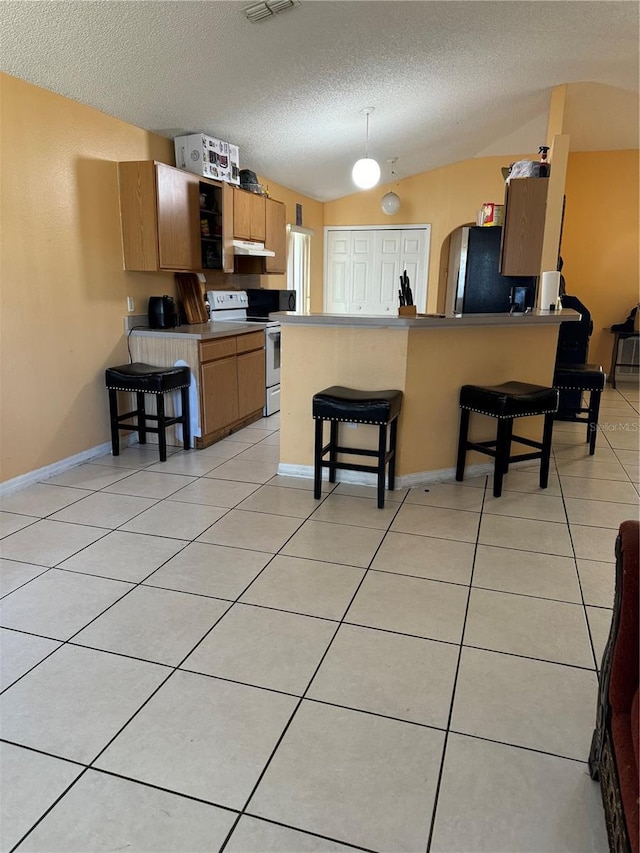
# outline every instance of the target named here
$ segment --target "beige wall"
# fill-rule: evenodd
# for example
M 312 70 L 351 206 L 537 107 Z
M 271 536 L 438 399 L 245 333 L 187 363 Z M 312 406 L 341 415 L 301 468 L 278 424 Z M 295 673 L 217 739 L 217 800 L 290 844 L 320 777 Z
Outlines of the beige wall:
M 599 363 L 609 370 L 612 341 L 608 328 L 613 324 L 623 322 L 632 307 L 640 301 L 639 260 L 639 183 L 638 150 L 627 151 L 583 152 L 570 153 L 566 184 L 566 210 L 562 246 L 567 292 L 578 297 L 592 313 L 594 330 L 590 345 L 589 361 Z
M 428 281 L 427 312 L 437 310 L 439 285 L 446 286 L 446 282 L 439 282 L 442 247 L 450 232 L 462 224 L 475 223 L 476 213 L 484 202 L 504 203 L 504 183 L 500 169 L 521 155 L 512 156 L 479 158 L 460 162 L 326 203 L 324 219 L 325 225 L 380 225 L 431 224 L 431 238 Z M 380 206 L 381 197 L 392 189 L 401 198 L 401 207 L 397 214 L 390 216 L 383 213 Z
M 5 75 L 0 75 L 2 143 L 0 213 L 3 228 L 0 260 L 2 400 L 0 430 L 2 456 L 1 479 L 9 479 L 83 451 L 108 440 L 108 419 L 103 374 L 104 367 L 128 361 L 123 326 L 127 296 L 132 296 L 144 312 L 149 294 L 174 292 L 172 275 L 123 272 L 117 188 L 116 161 L 130 159 L 170 159 L 172 143 L 80 104 Z
M 116 167 L 119 160 L 155 159 L 173 164 L 173 142 L 98 112 L 99 111 L 0 73 L 1 121 L 2 133 L 0 205 L 2 232 L 0 251 L 0 323 L 1 343 L 0 480 L 4 481 L 83 452 L 109 440 L 107 401 L 103 375 L 104 367 L 129 361 L 123 329 L 127 295 L 136 298 L 136 313 L 146 313 L 149 295 L 175 293 L 172 273 L 124 272 L 122 266 Z M 271 195 L 287 204 L 287 221 L 295 221 L 295 202 L 303 202 L 304 224 L 316 231 L 312 256 L 316 279 L 322 280 L 322 205 L 271 183 Z M 284 287 L 284 276 L 272 276 L 269 283 Z M 229 284 L 246 284 L 241 277 L 232 277 Z

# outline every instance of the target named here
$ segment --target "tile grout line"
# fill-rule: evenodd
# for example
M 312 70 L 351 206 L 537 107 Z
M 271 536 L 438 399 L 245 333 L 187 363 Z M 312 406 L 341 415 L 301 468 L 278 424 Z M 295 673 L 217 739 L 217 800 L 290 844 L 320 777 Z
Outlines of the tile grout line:
M 241 818 L 247 811 L 249 805 L 294 719 L 305 698 L 337 635 L 351 606 L 363 584 L 370 567 L 383 543 L 393 523 L 406 499 L 406 494 L 403 499 L 399 502 L 379 543 L 371 557 L 368 565 L 363 574 L 340 619 L 332 636 L 296 705 L 293 710 L 265 764 L 246 800 L 244 805 L 218 852 L 223 853 Z
M 307 686 L 305 693 L 300 699 L 300 701 L 295 709 L 291 718 L 285 729 L 285 733 L 297 710 L 300 706 L 302 701 L 305 697 L 306 692 L 308 691 L 310 687 L 312 682 L 316 675 L 318 670 L 322 663 L 325 657 L 328 652 L 330 647 L 334 640 L 340 627 L 344 624 L 352 624 L 354 623 L 349 623 L 345 621 L 346 615 L 349 609 L 363 582 L 365 577 L 368 575 L 369 571 L 383 571 L 381 570 L 376 570 L 371 568 L 371 564 L 375 558 L 375 554 L 371 561 L 364 574 L 347 608 L 335 631 L 332 639 L 329 645 L 325 651 L 325 653 L 312 677 L 311 680 Z M 161 687 L 165 684 L 168 679 L 173 672 L 177 670 L 186 659 L 204 639 L 204 636 L 189 653 L 177 667 L 173 668 L 172 672 L 162 683 L 146 701 L 134 714 L 125 724 L 114 737 L 117 737 L 121 732 L 123 728 L 125 728 L 144 706 Z M 463 647 L 464 631 L 466 626 L 466 622 L 468 611 L 471 591 L 473 587 L 473 569 L 472 571 L 471 580 L 469 586 L 469 596 L 467 602 L 467 608 L 465 612 L 465 618 L 463 627 L 463 631 L 462 638 L 460 644 L 460 653 L 458 657 L 458 667 L 456 670 L 456 682 L 458 675 L 458 670 L 460 663 L 461 652 Z M 246 603 L 242 603 L 237 599 L 241 596 L 234 600 L 229 608 L 225 612 L 214 624 L 209 630 L 205 636 L 207 636 L 210 631 L 214 629 L 221 619 L 232 609 L 235 604 L 242 604 L 245 606 L 255 606 L 259 607 L 261 605 L 253 605 Z M 249 802 L 251 798 L 254 794 L 261 779 L 272 757 L 280 742 L 279 740 L 275 748 L 273 753 L 263 771 L 263 773 L 256 784 L 251 794 L 243 812 L 248 814 L 247 810 Z M 146 580 L 167 562 L 171 559 L 173 559 L 173 556 L 166 561 L 155 569 L 144 579 L 138 582 L 135 586 L 143 585 Z M 387 528 L 377 549 L 376 550 L 376 554 L 379 549 L 390 531 L 390 527 L 393 521 L 393 518 Z M 184 545 L 174 556 L 176 556 L 190 544 L 192 544 L 197 541 L 197 537 L 196 539 L 192 539 L 187 541 Z M 266 568 L 270 563 L 271 559 L 267 564 L 249 584 L 245 590 L 249 588 L 249 587 Z M 455 681 L 454 686 L 451 704 L 450 709 L 449 722 L 450 722 L 453 706 L 454 697 L 455 693 Z M 40 575 L 36 576 L 39 577 L 54 568 L 61 568 L 58 566 L 54 567 L 53 566 L 49 567 L 44 567 L 43 566 L 44 570 Z M 300 529 L 306 522 L 306 521 L 310 520 L 312 514 L 301 520 L 301 523 L 297 529 Z M 436 808 L 437 798 L 436 796 L 436 801 L 434 802 L 434 806 L 432 818 L 432 830 L 434 824 Z M 400 508 L 406 501 L 406 494 L 405 497 L 399 504 L 394 515 L 394 519 L 397 514 Z M 444 749 L 442 758 L 440 776 L 438 783 L 438 787 L 439 789 L 441 774 L 442 776 L 442 771 L 444 764 Z M 165 500 L 169 500 L 177 493 L 173 493 L 165 498 L 161 498 L 156 502 L 160 502 Z M 258 491 L 261 487 L 265 486 L 270 485 L 270 481 L 265 482 L 267 483 L 258 484 L 256 490 L 253 491 Z M 586 605 L 584 602 L 584 597 L 582 594 L 582 588 L 581 590 L 582 602 L 582 606 L 585 613 L 585 619 L 586 617 Z M 199 477 L 194 477 L 194 480 L 191 482 L 195 482 L 198 479 L 216 479 L 214 478 L 207 478 L 204 474 Z M 120 528 L 109 528 L 105 534 L 107 536 L 110 532 L 114 532 Z M 226 508 L 227 512 L 220 518 L 224 518 L 228 512 L 232 510 L 237 508 L 237 504 L 236 507 Z M 99 756 L 113 741 L 113 738 L 94 760 L 95 762 Z M 62 641 L 56 640 L 56 642 L 62 642 L 64 645 L 64 642 L 70 642 L 71 645 L 78 645 L 75 643 L 71 642 L 72 638 L 69 638 L 69 641 Z M 378 629 L 371 626 L 360 626 L 373 630 L 385 630 L 383 629 Z M 562 492 L 562 486 L 561 488 L 561 496 L 563 499 L 563 504 L 565 508 L 565 515 L 566 513 L 566 505 L 564 501 L 564 496 Z M 109 771 L 103 771 L 99 769 L 101 768 L 96 768 L 92 767 L 91 769 L 93 769 L 99 772 L 109 773 Z M 124 596 L 116 600 L 108 609 L 113 606 L 120 601 L 121 601 Z M 179 796 L 187 796 L 189 795 L 184 795 L 179 792 L 172 791 L 171 793 L 173 793 Z M 233 827 L 228 837 L 225 841 L 223 846 L 221 849 L 226 845 L 233 829 Z M 261 688 L 254 685 L 248 685 L 256 688 L 257 689 L 264 689 L 268 690 L 271 688 Z M 260 818 L 268 822 L 277 823 L 277 821 L 271 821 L 267 818 Z M 478 536 L 476 539 L 475 550 L 477 554 L 478 540 Z M 496 590 L 499 591 L 504 592 L 507 594 L 519 594 L 517 593 L 508 593 L 508 591 L 502 590 Z M 574 565 L 576 564 L 575 549 L 573 549 L 574 553 Z M 451 728 L 450 727 L 448 722 L 447 732 L 447 736 Z M 481 521 L 484 509 L 480 512 L 480 521 Z M 85 548 L 90 546 L 86 546 L 75 553 L 80 553 Z M 137 780 L 132 780 L 141 784 L 148 784 Z M 61 796 L 56 802 L 57 802 L 66 794 L 66 790 Z M 434 641 L 430 638 L 421 638 L 419 639 L 426 639 L 424 640 Z M 280 550 L 278 553 L 285 547 L 286 543 L 282 545 Z M 322 702 L 322 700 L 316 700 L 310 699 L 307 701 L 317 701 Z M 434 580 L 438 579 L 421 578 L 419 579 Z M 31 581 L 28 581 L 20 587 L 17 588 L 21 588 L 25 585 Z M 486 489 L 487 487 L 485 482 L 484 490 L 486 495 Z M 489 650 L 498 653 L 503 653 L 496 650 Z M 155 472 L 158 473 L 175 473 L 173 472 Z M 136 533 L 136 531 L 121 531 L 126 532 Z M 557 662 L 550 662 L 553 663 L 558 663 L 558 665 L 568 665 L 566 664 L 561 664 Z M 410 722 L 412 721 L 399 720 L 402 722 Z M 238 481 L 224 481 L 227 482 L 240 482 Z M 284 735 L 284 732 L 283 732 L 280 739 L 281 740 Z M 231 809 L 227 809 L 234 812 L 237 810 Z M 202 675 L 208 675 L 205 673 L 198 673 Z M 342 706 L 338 705 L 337 707 L 349 707 L 347 706 Z M 577 759 L 568 759 L 573 761 L 577 761 Z M 325 500 L 328 494 L 323 496 Z M 105 537 L 100 537 L 96 542 L 103 538 Z M 175 590 L 177 592 L 183 592 L 185 591 Z M 101 614 L 94 618 L 98 618 L 103 614 Z M 520 747 L 524 749 L 528 749 L 528 747 Z M 200 543 L 203 544 L 214 544 L 212 543 Z M 475 564 L 475 553 L 474 555 L 474 566 Z M 445 751 L 446 749 L 446 738 L 445 740 Z M 553 754 L 551 753 L 544 753 L 542 750 L 543 754 Z M 217 522 L 214 522 L 210 527 L 214 525 Z M 277 554 L 272 556 L 272 560 L 273 559 Z M 256 445 L 250 445 L 246 449 L 250 447 Z M 74 571 L 69 569 L 64 571 Z M 579 575 L 578 576 L 579 585 L 580 584 Z M 240 818 L 242 813 L 238 817 L 238 821 Z M 361 526 L 359 525 L 349 525 L 352 526 Z M 107 650 L 97 650 L 100 651 L 109 651 Z M 157 786 L 150 785 L 150 787 L 155 787 Z M 117 652 L 113 652 L 113 654 L 118 654 Z M 360 709 L 351 709 L 357 711 Z M 365 712 L 363 713 L 374 713 L 372 712 Z M 474 737 L 473 735 L 469 735 L 469 737 Z M 495 741 L 498 743 L 503 743 L 499 741 Z M 20 844 L 24 838 L 19 841 Z M 562 602 L 565 603 L 573 603 L 571 602 Z M 298 531 L 294 531 L 293 535 Z M 240 594 L 240 595 L 244 594 L 244 591 Z M 308 616 L 308 614 L 300 614 L 304 615 Z M 216 678 L 216 676 L 212 676 L 210 677 Z M 539 750 L 531 750 L 536 752 Z M 130 475 L 125 475 L 125 478 Z M 120 494 L 118 493 L 110 493 L 113 494 Z M 155 535 L 153 534 L 145 534 L 148 535 Z M 389 573 L 392 574 L 399 574 L 397 573 Z M 292 612 L 290 611 L 282 611 L 285 612 Z M 11 630 L 18 630 L 16 629 L 8 629 Z M 330 703 L 322 703 L 325 704 L 332 704 Z M 237 820 L 234 826 L 237 825 Z M 286 823 L 281 825 L 286 826 Z M 364 848 L 356 848 L 359 849 L 366 849 Z M 214 468 L 209 470 L 216 470 Z M 484 502 L 484 495 L 483 497 L 483 504 Z M 530 596 L 535 598 L 537 596 Z M 593 643 L 592 645 L 592 652 L 593 650 Z M 483 740 L 485 738 L 478 738 Z M 28 749 L 31 747 L 24 747 Z M 201 801 L 206 803 L 208 801 Z M 430 842 L 431 840 L 431 833 L 430 835 Z M 254 444 L 260 443 L 259 441 Z M 73 634 L 72 637 L 77 635 Z M 190 671 L 188 670 L 181 670 L 184 671 Z M 86 768 L 89 769 L 90 765 Z M 119 775 L 117 774 L 110 774 L 113 775 Z M 260 441 L 264 441 L 261 438 Z M 137 473 L 132 471 L 131 473 Z M 31 523 L 37 523 L 36 521 Z M 338 563 L 333 565 L 339 565 Z M 97 577 L 103 577 L 98 575 Z M 404 574 L 399 576 L 405 576 Z M 213 595 L 212 598 L 216 598 Z M 327 621 L 333 621 L 332 619 Z M 22 633 L 28 633 L 27 631 Z M 54 653 L 55 651 L 58 649 L 54 649 Z M 160 664 L 166 666 L 166 664 Z M 237 683 L 243 683 L 242 681 Z M 291 693 L 286 695 L 292 695 Z M 563 757 L 562 755 L 557 757 Z M 196 797 L 191 799 L 197 799 Z M 33 830 L 29 830 L 30 833 Z M 323 836 L 317 836 L 322 838 Z M 341 843 L 347 843 L 346 841 Z M 226 461 L 231 461 L 229 460 L 223 460 Z M 44 520 L 42 519 L 36 519 L 39 520 Z M 150 662 L 153 663 L 158 663 L 156 662 Z M 384 715 L 378 715 L 381 716 L 386 716 Z M 397 719 L 395 718 L 389 718 L 392 719 Z M 129 778 L 127 777 L 121 777 L 124 778 Z M 370 529 L 375 529 L 374 527 Z M 93 542 L 89 544 L 94 544 Z M 232 547 L 231 545 L 227 547 Z M 64 559 L 69 559 L 68 557 Z M 78 574 L 83 574 L 82 572 Z M 115 578 L 111 580 L 116 580 Z M 191 594 L 190 592 L 186 594 Z M 141 658 L 137 660 L 142 660 Z M 227 680 L 226 678 L 222 680 Z M 280 692 L 279 690 L 275 692 Z M 216 805 L 215 803 L 211 805 Z M 310 834 L 315 834 L 314 832 Z M 328 493 L 332 494 L 333 492 Z M 122 523 L 126 524 L 127 522 Z M 487 515 L 489 514 L 487 511 Z M 8 593 L 9 595 L 12 593 Z M 127 594 L 129 593 L 125 593 L 125 595 Z M 83 630 L 83 628 L 79 630 Z M 577 572 L 577 565 L 576 570 Z M 223 600 L 227 599 L 220 599 Z M 588 619 L 587 624 L 588 626 Z M 124 655 L 127 657 L 129 656 Z M 570 533 L 570 527 L 569 530 Z M 573 540 L 572 543 L 573 546 Z M 277 609 L 278 608 L 272 608 Z M 306 831 L 307 830 L 301 830 Z M 193 475 L 188 475 L 191 476 Z M 220 479 L 222 478 L 217 478 Z M 71 488 L 73 487 L 68 487 Z M 99 491 L 101 490 L 96 490 Z M 568 520 L 567 523 L 568 525 Z M 31 525 L 26 525 L 29 526 Z M 479 527 L 480 529 L 480 524 Z M 198 534 L 201 535 L 203 534 Z M 267 552 L 262 552 L 265 553 Z M 309 559 L 311 558 L 306 558 Z M 63 570 L 65 569 L 60 569 Z M 441 581 L 444 582 L 446 581 Z M 128 590 L 131 591 L 133 590 Z M 545 600 L 547 599 L 542 599 Z M 102 611 L 105 612 L 107 611 Z M 87 623 L 90 624 L 92 623 Z M 521 656 L 524 657 L 526 656 Z M 491 739 L 486 739 L 489 740 Z M 70 759 L 65 759 L 68 760 Z
M 456 689 L 458 680 L 464 643 L 464 638 L 473 589 L 473 580 L 482 524 L 485 503 L 488 490 L 489 478 L 487 477 L 484 489 L 479 519 L 467 597 L 459 645 L 458 654 L 452 687 L 451 699 L 448 713 L 440 763 L 433 801 L 430 824 L 426 847 L 426 853 L 430 853 L 433 839 L 440 793 L 441 788 L 454 705 Z

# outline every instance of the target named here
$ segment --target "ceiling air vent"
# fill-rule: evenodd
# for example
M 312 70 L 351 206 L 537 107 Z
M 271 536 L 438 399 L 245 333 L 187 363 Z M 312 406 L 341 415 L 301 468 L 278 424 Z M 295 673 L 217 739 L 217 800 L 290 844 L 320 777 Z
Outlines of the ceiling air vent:
M 265 0 L 265 2 L 261 2 L 248 7 L 243 10 L 244 14 L 250 22 L 255 23 L 266 19 L 274 15 L 285 11 L 299 5 L 300 0 Z

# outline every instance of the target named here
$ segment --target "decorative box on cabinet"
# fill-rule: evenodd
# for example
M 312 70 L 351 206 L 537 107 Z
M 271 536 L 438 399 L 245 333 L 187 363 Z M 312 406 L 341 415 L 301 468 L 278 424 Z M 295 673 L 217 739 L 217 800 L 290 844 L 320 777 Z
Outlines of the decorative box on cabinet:
M 502 239 L 500 273 L 506 276 L 539 276 L 541 271 L 541 261 L 545 224 L 548 186 L 548 178 L 514 178 L 507 184 L 505 194 L 505 212 Z
M 233 189 L 228 184 L 206 179 L 155 161 L 118 162 L 118 174 L 124 269 L 140 271 L 197 271 L 211 269 L 233 272 L 232 224 L 233 216 Z

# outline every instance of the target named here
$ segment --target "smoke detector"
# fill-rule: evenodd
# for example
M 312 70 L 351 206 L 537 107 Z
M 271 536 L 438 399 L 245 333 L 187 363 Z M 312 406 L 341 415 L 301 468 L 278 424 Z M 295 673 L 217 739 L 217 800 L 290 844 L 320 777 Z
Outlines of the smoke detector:
M 244 9 L 243 13 L 250 22 L 255 23 L 262 21 L 274 15 L 288 10 L 300 4 L 300 0 L 265 0 L 265 2 L 256 3 Z

